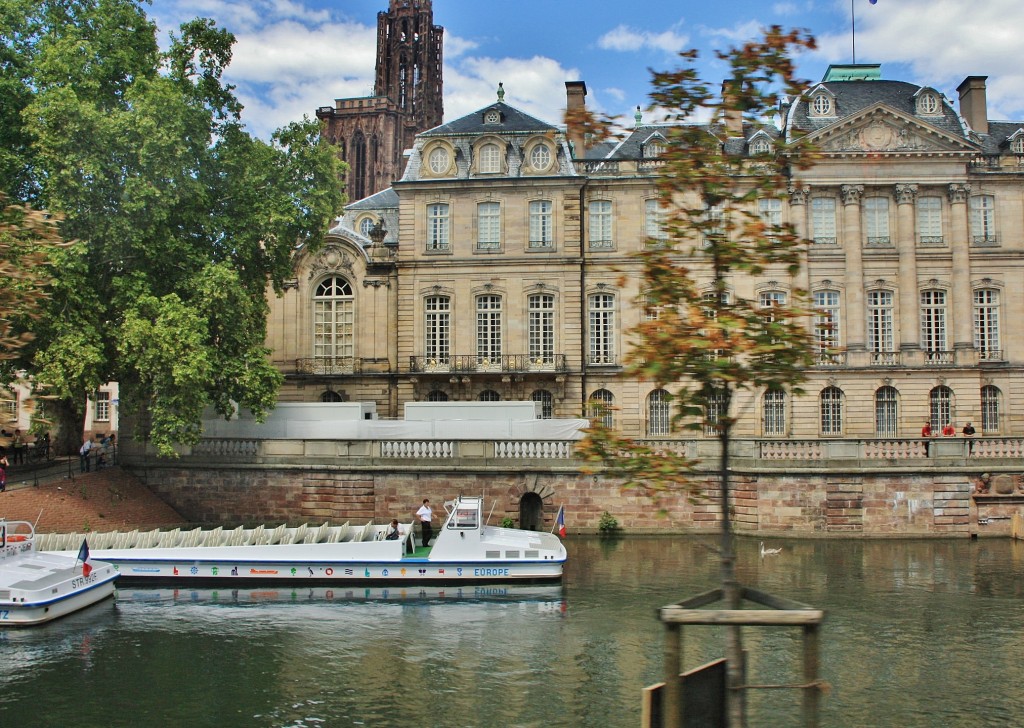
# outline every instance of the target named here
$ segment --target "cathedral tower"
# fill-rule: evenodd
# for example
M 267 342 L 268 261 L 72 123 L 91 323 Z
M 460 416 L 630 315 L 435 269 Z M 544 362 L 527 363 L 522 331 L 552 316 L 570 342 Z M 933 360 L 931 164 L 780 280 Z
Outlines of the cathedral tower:
M 402 175 L 404 163 L 403 152 L 412 146 L 416 134 L 441 124 L 443 116 L 443 93 L 442 62 L 443 28 L 433 24 L 431 0 L 390 0 L 389 11 L 378 13 L 377 54 L 373 97 L 337 99 L 334 106 L 320 107 L 316 113 L 322 123 L 325 138 L 341 147 L 341 156 L 350 166 L 346 179 L 346 190 L 349 201 L 359 200 L 386 188 Z

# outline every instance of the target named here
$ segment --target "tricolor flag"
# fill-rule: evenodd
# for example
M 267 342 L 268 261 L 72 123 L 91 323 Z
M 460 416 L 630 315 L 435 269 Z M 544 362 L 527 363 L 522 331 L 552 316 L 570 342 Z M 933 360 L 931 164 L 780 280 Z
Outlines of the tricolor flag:
M 78 554 L 77 559 L 82 562 L 83 568 L 83 576 L 88 577 L 90 574 L 92 569 L 91 565 L 87 563 L 89 558 L 89 550 L 87 540 L 84 538 Z
M 564 506 L 560 506 L 556 521 L 558 532 L 559 537 L 564 539 L 567 533 L 565 524 L 564 511 Z

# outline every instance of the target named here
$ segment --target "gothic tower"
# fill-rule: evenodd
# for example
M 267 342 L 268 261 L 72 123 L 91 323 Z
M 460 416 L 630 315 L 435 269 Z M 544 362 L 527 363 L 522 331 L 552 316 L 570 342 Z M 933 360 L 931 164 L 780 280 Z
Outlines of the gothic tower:
M 444 28 L 433 24 L 431 0 L 390 0 L 389 11 L 378 13 L 377 51 L 374 96 L 358 98 L 337 99 L 334 106 L 320 107 L 316 113 L 322 124 L 325 138 L 340 147 L 342 157 L 350 166 L 346 179 L 346 190 L 349 201 L 359 200 L 386 188 L 402 175 L 404 164 L 403 152 L 411 147 L 416 134 L 441 124 L 443 116 L 442 48 Z

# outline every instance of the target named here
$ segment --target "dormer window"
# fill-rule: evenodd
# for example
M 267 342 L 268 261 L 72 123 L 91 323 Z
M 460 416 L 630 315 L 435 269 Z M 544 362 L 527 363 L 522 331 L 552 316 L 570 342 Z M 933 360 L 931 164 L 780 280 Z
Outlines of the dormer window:
M 545 170 L 551 165 L 551 153 L 548 147 L 542 144 L 538 144 L 531 150 L 530 157 L 530 163 L 533 168 L 538 171 Z
M 500 172 L 500 150 L 497 144 L 489 143 L 480 148 L 479 169 L 480 173 L 496 173 Z
M 930 91 L 925 91 L 918 96 L 917 103 L 917 110 L 919 114 L 926 115 L 938 115 L 941 111 L 941 105 L 937 93 Z
M 1018 132 L 1012 140 L 1011 138 L 1010 147 L 1012 153 L 1020 155 L 1024 155 L 1024 132 Z
M 820 92 L 812 97 L 810 110 L 812 116 L 820 117 L 825 116 L 830 116 L 834 115 L 833 106 L 833 99 L 828 93 Z
M 452 163 L 452 155 L 447 146 L 439 144 L 430 149 L 427 155 L 427 166 L 431 175 L 436 176 L 444 176 L 449 174 Z
M 752 156 L 765 155 L 771 153 L 772 149 L 772 143 L 764 136 L 759 136 L 751 141 L 749 145 L 749 151 Z
M 494 109 L 486 111 L 484 118 L 484 124 L 501 124 L 501 116 L 500 112 Z
M 375 226 L 375 220 L 371 215 L 366 215 L 359 220 L 358 227 L 360 234 L 369 239 L 370 230 Z
M 643 157 L 649 159 L 658 158 L 664 155 L 664 145 L 662 139 L 653 139 L 646 143 L 643 148 Z
M 525 163 L 523 171 L 526 174 L 544 174 L 552 172 L 555 166 L 555 150 L 550 141 L 543 137 L 534 137 L 525 144 Z

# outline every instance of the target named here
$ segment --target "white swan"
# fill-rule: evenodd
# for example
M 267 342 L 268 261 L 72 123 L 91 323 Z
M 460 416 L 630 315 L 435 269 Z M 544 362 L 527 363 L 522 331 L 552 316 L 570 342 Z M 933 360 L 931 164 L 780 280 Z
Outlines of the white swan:
M 762 558 L 767 555 L 773 555 L 778 554 L 782 552 L 782 548 L 770 548 L 766 549 L 763 540 L 760 544 L 760 554 Z

